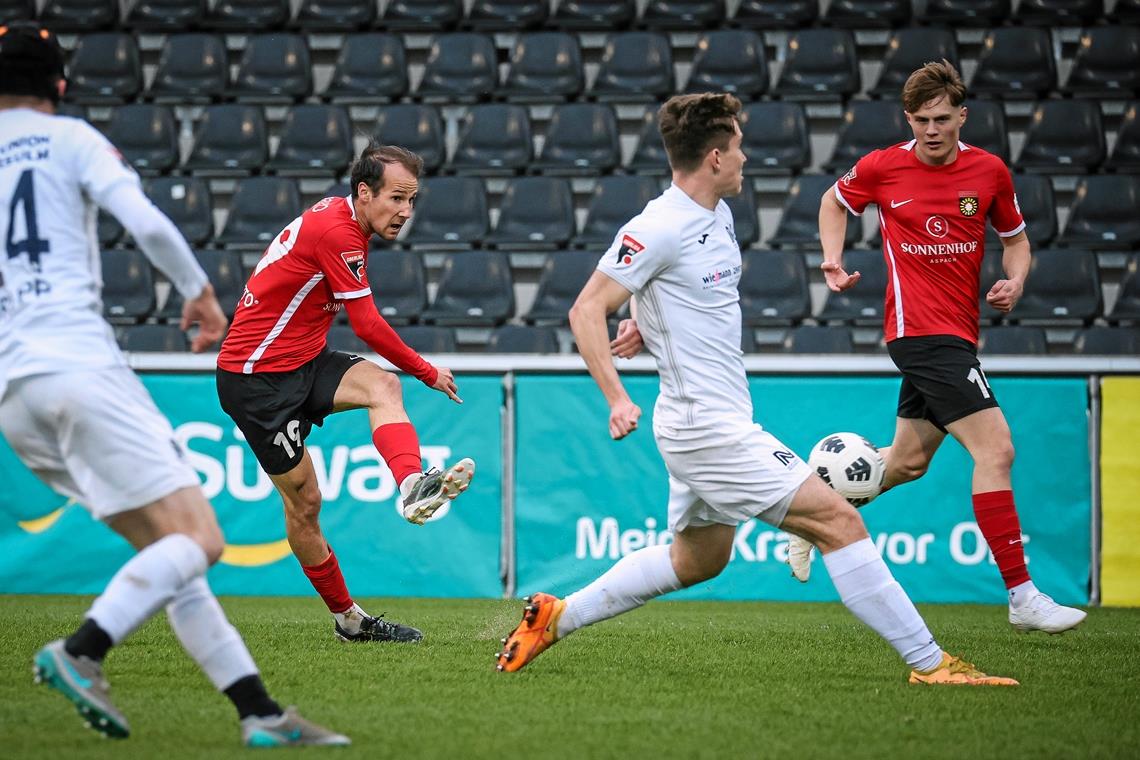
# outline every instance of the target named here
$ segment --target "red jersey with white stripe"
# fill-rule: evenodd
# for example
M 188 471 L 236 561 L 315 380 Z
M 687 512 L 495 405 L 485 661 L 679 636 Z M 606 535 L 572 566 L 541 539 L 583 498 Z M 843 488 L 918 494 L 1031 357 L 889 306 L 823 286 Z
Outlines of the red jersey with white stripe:
M 331 197 L 320 201 L 284 228 L 267 248 L 247 284 L 218 357 L 218 367 L 236 373 L 292 371 L 317 356 L 325 345 L 328 330 L 343 301 L 371 295 L 366 271 L 368 239 L 356 220 L 351 198 Z
M 877 204 L 888 278 L 883 329 L 888 342 L 897 338 L 936 335 L 955 335 L 976 344 L 978 339 L 980 271 L 984 248 L 986 218 L 1001 237 L 1013 237 L 1025 228 L 1008 169 L 999 157 L 960 142 L 956 159 L 950 164 L 935 167 L 924 163 L 914 154 L 914 140 L 864 155 L 834 186 L 835 196 L 853 213 L 859 216 L 870 203 Z

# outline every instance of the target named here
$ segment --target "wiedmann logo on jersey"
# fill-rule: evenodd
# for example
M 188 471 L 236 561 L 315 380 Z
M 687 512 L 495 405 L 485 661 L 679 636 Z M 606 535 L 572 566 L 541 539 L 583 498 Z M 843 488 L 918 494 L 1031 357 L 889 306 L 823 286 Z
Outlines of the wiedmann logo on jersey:
M 622 237 L 621 245 L 617 253 L 617 259 L 616 263 L 619 265 L 631 265 L 634 256 L 644 250 L 644 245 L 631 236 L 627 234 Z
M 363 250 L 351 250 L 339 254 L 349 270 L 359 282 L 363 281 L 365 266 L 365 254 Z

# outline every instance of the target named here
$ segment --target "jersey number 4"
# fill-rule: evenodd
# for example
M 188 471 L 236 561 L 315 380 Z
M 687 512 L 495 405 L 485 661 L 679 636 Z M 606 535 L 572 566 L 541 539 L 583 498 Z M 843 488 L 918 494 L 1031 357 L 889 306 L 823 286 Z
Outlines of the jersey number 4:
M 35 201 L 33 171 L 27 168 L 20 176 L 10 202 L 6 239 L 7 258 L 11 259 L 26 253 L 31 264 L 38 269 L 40 265 L 40 256 L 49 252 L 50 246 L 48 241 L 39 237 Z M 24 237 L 17 242 L 15 238 L 16 225 L 18 214 L 22 214 Z

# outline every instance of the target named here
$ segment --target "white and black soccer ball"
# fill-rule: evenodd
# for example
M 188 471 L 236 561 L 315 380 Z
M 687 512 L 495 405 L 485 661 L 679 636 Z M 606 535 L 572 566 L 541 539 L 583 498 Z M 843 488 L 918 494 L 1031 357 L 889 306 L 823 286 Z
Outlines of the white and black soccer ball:
M 862 507 L 880 494 L 885 472 L 885 463 L 877 448 L 862 436 L 848 432 L 838 432 L 826 436 L 813 446 L 807 464 L 813 468 L 826 483 L 856 507 Z

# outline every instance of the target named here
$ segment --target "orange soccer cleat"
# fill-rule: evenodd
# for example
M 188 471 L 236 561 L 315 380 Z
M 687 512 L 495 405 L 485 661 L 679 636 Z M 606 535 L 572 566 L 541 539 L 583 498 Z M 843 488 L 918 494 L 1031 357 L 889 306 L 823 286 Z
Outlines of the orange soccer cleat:
M 1016 686 L 1020 683 L 1012 678 L 988 675 L 978 669 L 972 664 L 943 651 L 943 659 L 941 664 L 933 670 L 925 673 L 915 670 L 910 673 L 909 684 L 937 685 L 1005 686 Z
M 537 593 L 525 598 L 526 605 L 521 622 L 508 636 L 502 639 L 503 649 L 496 654 L 496 671 L 514 672 L 519 670 L 552 645 L 557 639 L 557 624 L 566 606 L 564 601 L 552 595 L 544 593 Z

